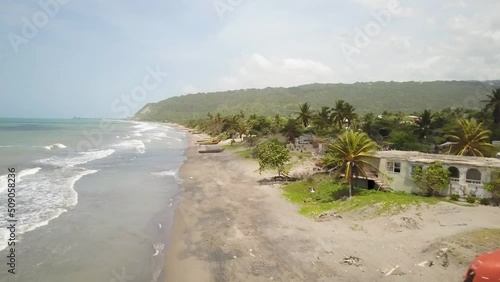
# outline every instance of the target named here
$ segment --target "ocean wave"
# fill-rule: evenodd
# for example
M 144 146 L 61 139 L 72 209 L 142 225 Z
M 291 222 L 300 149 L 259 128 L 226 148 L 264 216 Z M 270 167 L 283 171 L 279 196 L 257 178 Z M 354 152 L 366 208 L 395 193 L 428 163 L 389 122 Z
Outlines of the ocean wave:
M 35 167 L 37 168 L 26 169 L 16 173 L 16 183 L 19 183 L 23 177 L 24 177 L 38 173 L 41 169 L 40 167 Z M 8 184 L 8 175 L 3 175 L 5 176 L 0 176 L 0 193 L 1 193 L 6 190 L 7 190 Z
M 158 125 L 156 124 L 141 122 L 134 122 L 136 125 L 133 126 L 133 128 L 136 128 L 138 133 L 139 133 L 152 130 L 158 129 Z
M 114 147 L 127 148 L 135 148 L 136 152 L 140 154 L 144 154 L 146 150 L 144 142 L 140 141 L 142 140 L 137 140 L 133 139 L 135 140 L 129 140 L 113 145 Z
M 21 235 L 41 227 L 48 225 L 50 221 L 59 217 L 70 208 L 75 206 L 78 202 L 78 194 L 75 189 L 75 184 L 83 177 L 98 172 L 98 170 L 89 170 L 76 167 L 71 168 L 57 169 L 44 169 L 39 174 L 24 174 L 25 181 L 19 182 L 17 192 L 19 203 L 16 213 L 18 222 L 18 234 Z M 7 233 L 0 232 L 0 250 L 6 246 Z M 5 200 L 6 195 L 4 193 L 0 198 L 1 202 Z M 0 215 L 0 222 L 3 216 Z
M 68 147 L 66 146 L 65 145 L 60 143 L 55 143 L 57 144 L 53 144 L 49 146 L 45 146 L 42 148 L 48 149 L 46 150 L 60 149 L 64 149 Z
M 52 165 L 60 167 L 69 166 L 74 166 L 84 164 L 96 160 L 108 157 L 116 151 L 112 149 L 108 149 L 106 150 L 83 152 L 78 153 L 76 156 L 68 157 L 64 157 L 56 156 L 45 159 L 39 160 L 38 163 L 49 165 Z
M 74 207 L 78 202 L 78 194 L 75 189 L 76 182 L 84 176 L 98 172 L 98 170 L 89 170 L 76 167 L 71 168 L 44 170 L 37 174 L 24 174 L 25 180 L 18 183 L 17 196 L 19 203 L 16 214 L 19 225 L 17 231 L 19 235 L 32 231 L 43 226 L 48 225 L 50 221 L 56 219 L 68 210 L 68 208 Z M 0 250 L 5 248 L 9 233 L 0 232 Z M 6 194 L 0 196 L 0 201 L 5 201 Z M 1 222 L 4 215 L 0 214 L 0 220 Z
M 154 172 L 150 173 L 154 176 L 161 177 L 173 177 L 176 181 L 178 184 L 182 184 L 182 180 L 179 176 L 179 174 L 177 170 L 166 170 L 168 171 Z

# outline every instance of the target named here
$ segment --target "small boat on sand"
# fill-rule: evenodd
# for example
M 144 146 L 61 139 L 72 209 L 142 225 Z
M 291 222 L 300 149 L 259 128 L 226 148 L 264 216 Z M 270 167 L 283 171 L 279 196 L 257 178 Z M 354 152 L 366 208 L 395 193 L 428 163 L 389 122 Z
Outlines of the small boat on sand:
M 219 143 L 220 143 L 221 140 L 217 139 L 213 139 L 215 140 L 206 141 L 197 143 L 200 145 L 215 145 Z
M 219 153 L 224 151 L 226 149 L 222 148 L 211 148 L 209 149 L 207 148 L 203 150 L 199 150 L 199 153 Z

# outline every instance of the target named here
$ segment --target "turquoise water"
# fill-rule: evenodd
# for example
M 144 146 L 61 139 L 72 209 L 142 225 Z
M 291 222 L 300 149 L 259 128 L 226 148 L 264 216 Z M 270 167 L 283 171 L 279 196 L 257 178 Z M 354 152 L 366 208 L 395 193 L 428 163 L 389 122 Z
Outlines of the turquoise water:
M 16 170 L 16 204 L 17 234 L 16 255 L 19 262 L 14 275 L 1 271 L 0 281 L 120 281 L 127 277 L 128 281 L 156 281 L 163 270 L 165 246 L 174 208 L 178 197 L 180 180 L 177 176 L 177 172 L 184 159 L 185 134 L 165 125 L 119 121 L 78 119 L 72 120 L 0 119 L 0 207 L 5 207 L 7 202 L 7 169 L 13 166 Z M 0 258 L 5 258 L 7 254 L 6 243 L 10 232 L 2 227 L 0 234 Z M 0 222 L 6 226 L 6 210 L 0 213 Z

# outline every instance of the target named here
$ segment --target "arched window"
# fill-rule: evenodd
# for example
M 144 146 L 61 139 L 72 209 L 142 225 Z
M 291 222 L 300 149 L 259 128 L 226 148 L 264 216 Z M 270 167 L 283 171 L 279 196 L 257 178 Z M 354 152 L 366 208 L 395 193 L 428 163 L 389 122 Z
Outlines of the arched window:
M 453 167 L 449 167 L 448 169 L 450 172 L 450 179 L 451 181 L 455 181 L 455 182 L 459 181 L 460 176 L 460 172 L 459 172 L 458 168 L 451 166 Z
M 481 173 L 476 169 L 472 168 L 467 171 L 466 178 L 466 182 L 468 183 L 481 184 Z

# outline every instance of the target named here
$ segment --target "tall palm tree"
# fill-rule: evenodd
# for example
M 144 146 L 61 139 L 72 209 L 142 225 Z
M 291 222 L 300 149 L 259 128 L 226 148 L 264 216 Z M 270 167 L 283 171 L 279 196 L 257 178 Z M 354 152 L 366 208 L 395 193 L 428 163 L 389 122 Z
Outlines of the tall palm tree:
M 434 128 L 434 125 L 433 116 L 430 110 L 423 110 L 425 111 L 421 114 L 419 119 L 415 122 L 418 128 L 415 131 L 421 139 L 427 139 L 427 137 L 431 135 Z
M 347 120 L 347 124 L 350 129 L 352 123 L 355 118 L 356 120 L 357 114 L 353 111 L 355 111 L 355 108 L 351 105 L 349 103 L 345 103 L 344 105 L 343 112 L 344 121 Z
M 500 88 L 496 89 L 492 90 L 492 94 L 487 96 L 487 98 L 489 99 L 482 101 L 488 103 L 485 107 L 485 109 L 489 110 L 493 109 L 493 118 L 496 125 L 500 125 Z
M 299 114 L 297 120 L 301 121 L 305 128 L 306 127 L 308 126 L 310 121 L 312 117 L 312 111 L 310 107 L 310 104 L 306 102 L 306 103 L 299 105 L 300 110 L 298 114 Z
M 284 127 L 282 128 L 281 133 L 288 139 L 290 143 L 295 144 L 295 142 L 296 138 L 300 136 L 302 134 L 303 130 L 301 126 L 302 125 L 298 123 L 296 119 L 288 119 L 288 120 Z
M 324 106 L 313 116 L 312 121 L 315 127 L 318 131 L 323 131 L 328 129 L 331 125 L 332 124 L 331 115 L 330 116 L 331 111 L 329 107 Z
M 461 118 L 458 122 L 459 127 L 456 133 L 448 136 L 448 140 L 455 143 L 450 148 L 448 152 L 450 154 L 465 156 L 470 156 L 487 157 L 492 155 L 493 146 L 489 143 L 491 134 L 491 131 L 484 128 L 482 123 L 478 123 L 475 119 L 466 120 Z
M 363 170 L 368 167 L 378 172 L 378 168 L 366 161 L 366 158 L 373 155 L 378 148 L 376 143 L 364 132 L 357 132 L 352 130 L 348 130 L 339 136 L 339 137 L 329 148 L 324 159 L 328 161 L 327 165 L 335 164 L 339 167 L 341 172 L 345 173 L 345 180 L 349 185 L 349 197 L 352 197 L 354 174 L 360 174 L 366 177 L 366 172 Z
M 331 117 L 332 121 L 338 125 L 339 130 L 342 129 L 342 124 L 344 123 L 345 117 L 345 104 L 346 104 L 344 100 L 337 100 L 335 106 L 332 110 Z

